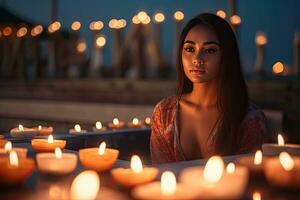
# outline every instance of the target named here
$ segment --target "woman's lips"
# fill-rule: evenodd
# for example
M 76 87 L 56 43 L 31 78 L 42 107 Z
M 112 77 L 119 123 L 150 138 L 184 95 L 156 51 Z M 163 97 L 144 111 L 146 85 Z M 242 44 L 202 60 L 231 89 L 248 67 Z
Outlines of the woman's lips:
M 190 73 L 198 75 L 201 75 L 206 73 L 206 70 L 202 69 L 193 69 L 189 70 L 190 72 Z

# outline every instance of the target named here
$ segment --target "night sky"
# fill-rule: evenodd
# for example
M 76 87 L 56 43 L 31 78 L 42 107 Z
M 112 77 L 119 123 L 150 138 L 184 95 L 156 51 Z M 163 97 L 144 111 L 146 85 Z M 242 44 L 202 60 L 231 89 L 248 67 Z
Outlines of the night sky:
M 64 29 L 69 29 L 71 23 L 78 19 L 82 24 L 80 32 L 82 36 L 87 40 L 88 46 L 91 46 L 91 33 L 88 28 L 90 22 L 94 20 L 102 20 L 105 25 L 103 32 L 107 39 L 107 43 L 104 54 L 105 64 L 110 64 L 110 58 L 111 45 L 110 32 L 107 24 L 111 18 L 124 18 L 127 22 L 127 30 L 130 28 L 132 16 L 143 10 L 151 16 L 158 11 L 164 12 L 166 18 L 163 27 L 163 51 L 169 61 L 174 63 L 173 53 L 175 44 L 174 39 L 174 24 L 172 15 L 177 10 L 183 11 L 185 15 L 185 22 L 199 13 L 204 12 L 211 12 L 215 13 L 217 10 L 222 9 L 229 12 L 227 0 L 152 0 L 145 1 L 137 0 L 111 0 L 107 1 L 93 0 L 58 0 L 58 20 L 61 22 Z M 267 35 L 268 39 L 268 43 L 266 47 L 266 58 L 265 63 L 270 75 L 272 66 L 276 61 L 281 60 L 291 66 L 293 61 L 292 48 L 292 44 L 295 31 L 300 31 L 300 1 L 296 0 L 236 0 L 237 4 L 237 13 L 241 17 L 242 21 L 239 31 L 239 39 L 242 62 L 244 66 L 244 70 L 246 74 L 253 71 L 253 67 L 255 60 L 255 45 L 254 40 L 256 30 L 264 31 Z M 51 0 L 2 0 L 0 5 L 5 5 L 8 9 L 37 23 L 48 25 L 50 21 L 51 4 Z

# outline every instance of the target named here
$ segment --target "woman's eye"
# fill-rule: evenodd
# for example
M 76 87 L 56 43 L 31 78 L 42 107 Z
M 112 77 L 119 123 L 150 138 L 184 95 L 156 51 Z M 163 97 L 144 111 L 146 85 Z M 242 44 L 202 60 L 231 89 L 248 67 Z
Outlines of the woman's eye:
M 218 50 L 211 48 L 207 49 L 206 48 L 205 53 L 209 54 L 212 54 L 216 52 Z
M 184 50 L 188 52 L 194 52 L 194 48 L 192 47 L 185 47 Z

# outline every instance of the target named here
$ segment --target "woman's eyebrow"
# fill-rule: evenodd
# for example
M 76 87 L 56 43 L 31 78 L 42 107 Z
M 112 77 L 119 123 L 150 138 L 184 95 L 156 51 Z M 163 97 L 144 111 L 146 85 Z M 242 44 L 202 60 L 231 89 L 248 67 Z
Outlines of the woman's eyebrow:
M 205 41 L 207 42 L 203 42 L 202 45 L 205 45 L 214 44 L 219 46 L 219 43 L 215 41 Z M 186 44 L 186 43 L 195 45 L 196 43 L 193 41 L 188 40 L 183 43 Z

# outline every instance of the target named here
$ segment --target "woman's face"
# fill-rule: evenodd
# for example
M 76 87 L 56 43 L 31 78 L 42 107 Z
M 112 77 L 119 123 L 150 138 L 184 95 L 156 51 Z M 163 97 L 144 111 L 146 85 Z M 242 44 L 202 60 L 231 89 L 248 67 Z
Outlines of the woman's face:
M 182 52 L 182 62 L 185 74 L 192 83 L 202 83 L 209 82 L 213 80 L 217 77 L 219 71 L 221 56 L 221 52 L 218 39 L 216 35 L 212 30 L 208 28 L 203 26 L 197 25 L 190 30 L 187 35 L 184 41 Z

